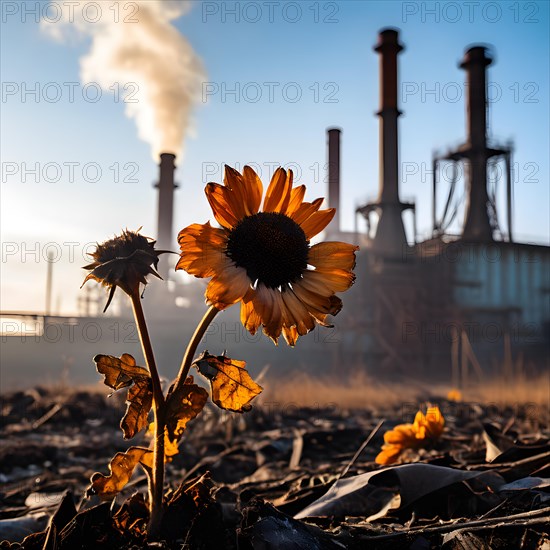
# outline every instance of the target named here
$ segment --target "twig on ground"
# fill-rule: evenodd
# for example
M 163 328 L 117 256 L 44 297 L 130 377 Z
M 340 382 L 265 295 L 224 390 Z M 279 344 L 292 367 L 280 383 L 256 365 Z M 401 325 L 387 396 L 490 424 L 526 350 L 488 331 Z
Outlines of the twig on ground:
M 32 429 L 34 430 L 44 424 L 50 419 L 58 412 L 62 409 L 62 404 L 58 403 L 55 403 L 50 410 L 46 413 L 39 419 L 32 423 Z
M 477 531 L 490 528 L 509 527 L 524 527 L 524 526 L 550 522 L 550 506 L 542 509 L 501 517 L 482 520 L 469 521 L 460 523 L 455 520 L 447 524 L 431 527 L 424 526 L 388 534 L 360 537 L 366 541 L 376 541 L 389 540 L 397 538 L 404 538 L 421 534 L 428 534 L 443 533 L 467 529 L 469 531 Z M 546 515 L 542 517 L 535 517 L 545 513 Z
M 364 441 L 355 454 L 338 477 L 335 482 L 336 482 L 347 474 L 349 470 L 376 434 L 378 432 L 385 421 L 385 419 L 381 419 L 375 427 L 371 432 L 365 441 Z

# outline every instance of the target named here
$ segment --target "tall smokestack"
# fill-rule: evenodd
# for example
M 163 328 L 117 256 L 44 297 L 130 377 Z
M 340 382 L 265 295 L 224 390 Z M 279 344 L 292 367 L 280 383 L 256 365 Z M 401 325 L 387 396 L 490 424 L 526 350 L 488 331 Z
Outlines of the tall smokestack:
M 177 186 L 174 183 L 175 155 L 171 153 L 160 153 L 159 181 L 156 186 L 158 189 L 158 206 L 157 239 L 156 248 L 162 250 L 174 250 L 174 245 L 172 238 L 173 216 L 174 190 Z M 159 272 L 162 277 L 166 278 L 169 272 L 168 261 L 167 255 L 162 255 L 159 259 Z
M 403 205 L 399 199 L 398 178 L 398 136 L 397 121 L 400 114 L 397 103 L 397 86 L 398 82 L 397 55 L 404 49 L 398 40 L 398 30 L 386 29 L 379 33 L 378 44 L 373 49 L 380 54 L 380 110 L 377 114 L 380 118 L 379 131 L 380 165 L 379 193 L 377 202 L 379 207 L 379 218 L 374 243 L 374 249 L 381 254 L 392 257 L 402 257 L 403 251 L 408 247 L 402 217 Z
M 331 128 L 327 130 L 328 138 L 328 196 L 330 208 L 336 208 L 336 213 L 328 228 L 329 233 L 336 234 L 340 232 L 340 142 L 341 130 L 337 128 Z
M 487 175 L 486 165 L 488 156 L 487 146 L 486 103 L 486 67 L 492 63 L 492 59 L 486 55 L 487 49 L 482 46 L 476 46 L 467 50 L 460 67 L 466 70 L 467 76 L 467 143 L 463 154 L 469 160 L 469 172 L 465 221 L 463 232 L 463 240 L 488 241 L 493 240 L 488 211 Z
M 49 252 L 47 256 L 47 269 L 46 288 L 45 315 L 51 315 L 51 305 L 52 289 L 53 267 L 53 263 L 54 259 L 53 252 Z

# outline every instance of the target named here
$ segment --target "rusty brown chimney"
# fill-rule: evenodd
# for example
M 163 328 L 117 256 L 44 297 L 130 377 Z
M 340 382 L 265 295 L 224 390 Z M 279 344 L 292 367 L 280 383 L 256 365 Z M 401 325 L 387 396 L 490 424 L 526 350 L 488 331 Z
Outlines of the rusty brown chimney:
M 156 248 L 162 250 L 175 250 L 175 245 L 172 241 L 174 191 L 177 186 L 174 183 L 175 159 L 175 155 L 170 153 L 161 153 L 160 158 L 159 183 L 154 187 L 158 188 L 158 207 L 157 230 L 157 239 Z M 165 254 L 160 256 L 158 271 L 163 278 L 166 278 L 169 272 L 168 259 L 169 255 Z
M 340 142 L 341 130 L 338 128 L 331 128 L 327 130 L 328 140 L 328 199 L 330 208 L 336 208 L 336 213 L 328 228 L 328 234 L 337 235 L 340 231 Z
M 408 247 L 402 218 L 403 205 L 399 197 L 398 179 L 399 175 L 398 164 L 398 132 L 397 123 L 400 113 L 397 100 L 398 78 L 397 56 L 404 48 L 399 42 L 398 30 L 386 29 L 379 33 L 378 42 L 374 49 L 380 54 L 380 111 L 376 114 L 380 117 L 379 130 L 380 169 L 379 186 L 379 193 L 377 201 L 379 218 L 373 245 L 376 251 L 386 256 L 393 257 L 402 257 L 404 250 Z
M 463 240 L 489 241 L 493 240 L 488 210 L 487 175 L 487 160 L 488 156 L 487 143 L 487 131 L 486 116 L 487 112 L 486 93 L 487 89 L 486 74 L 486 67 L 492 63 L 492 59 L 487 55 L 487 47 L 477 46 L 467 50 L 460 67 L 466 70 L 467 76 L 467 142 L 463 150 L 464 156 L 468 159 L 469 171 L 465 220 L 463 235 Z

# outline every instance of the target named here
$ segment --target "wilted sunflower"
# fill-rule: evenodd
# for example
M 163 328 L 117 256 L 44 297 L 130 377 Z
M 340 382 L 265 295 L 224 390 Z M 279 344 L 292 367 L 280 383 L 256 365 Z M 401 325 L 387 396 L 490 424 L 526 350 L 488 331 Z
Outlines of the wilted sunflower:
M 418 411 L 415 417 L 414 424 L 414 429 L 416 433 L 416 437 L 419 439 L 428 439 L 435 440 L 439 438 L 443 432 L 445 424 L 444 418 L 438 406 L 432 406 L 427 408 L 426 414 L 422 413 L 422 411 Z
M 214 229 L 209 223 L 189 225 L 177 235 L 182 255 L 176 267 L 198 277 L 212 277 L 205 294 L 207 303 L 221 310 L 241 301 L 241 322 L 253 335 L 262 324 L 264 332 L 276 343 L 282 332 L 287 343 L 293 346 L 299 337 L 313 329 L 316 323 L 327 326 L 327 315 L 337 315 L 343 303 L 334 293 L 345 291 L 353 284 L 356 246 L 340 242 L 324 242 L 310 246 L 310 239 L 323 230 L 334 216 L 335 209 L 319 210 L 324 199 L 320 198 L 311 203 L 303 201 L 306 189 L 304 185 L 293 188 L 293 172 L 279 168 L 275 171 L 267 191 L 260 211 L 263 188 L 261 180 L 251 167 L 245 166 L 242 175 L 231 167 L 225 166 L 224 185 L 208 183 L 205 192 L 216 219 L 222 227 Z
M 453 388 L 448 392 L 447 397 L 448 401 L 461 402 L 462 400 L 462 393 L 459 389 Z
M 426 415 L 421 411 L 417 411 L 413 424 L 402 424 L 398 425 L 392 430 L 387 431 L 384 435 L 384 444 L 381 451 L 375 459 L 376 463 L 386 465 L 395 462 L 404 450 L 409 449 L 416 449 L 424 447 L 436 441 L 442 434 L 444 429 L 445 423 L 444 417 L 437 406 L 428 407 Z
M 93 279 L 110 289 L 108 300 L 103 312 L 105 312 L 112 300 L 117 286 L 129 295 L 139 291 L 139 284 L 147 285 L 146 276 L 150 274 L 162 278 L 151 266 L 157 267 L 159 260 L 158 256 L 167 251 L 159 251 L 154 249 L 155 241 L 136 232 L 125 230 L 121 235 L 97 245 L 96 250 L 90 254 L 95 261 L 82 269 L 92 270 L 86 277 L 82 286 L 89 280 Z
M 395 462 L 405 449 L 416 449 L 421 442 L 417 439 L 413 424 L 402 424 L 397 426 L 392 430 L 387 431 L 384 435 L 384 444 L 381 451 L 375 459 L 376 463 L 386 465 Z

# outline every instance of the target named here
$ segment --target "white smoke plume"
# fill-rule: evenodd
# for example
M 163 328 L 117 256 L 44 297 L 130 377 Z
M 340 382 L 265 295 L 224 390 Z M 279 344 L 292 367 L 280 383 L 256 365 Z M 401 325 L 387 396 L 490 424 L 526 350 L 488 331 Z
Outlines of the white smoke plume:
M 81 69 L 80 77 L 83 84 L 91 82 L 98 83 L 106 92 L 115 85 L 124 93 L 128 94 L 125 103 L 127 117 L 135 119 L 139 137 L 151 145 L 153 157 L 157 160 L 161 152 L 175 153 L 178 157 L 182 154 L 184 136 L 189 126 L 193 106 L 200 99 L 201 82 L 205 80 L 202 64 L 187 40 L 172 23 L 187 11 L 190 3 L 180 0 L 139 0 L 132 2 L 118 0 L 118 7 L 112 2 L 100 2 L 94 4 L 101 6 L 100 18 L 97 11 L 89 12 L 89 2 L 82 0 L 79 7 L 64 11 L 61 20 L 53 23 L 43 19 L 42 23 L 43 29 L 56 39 L 65 39 L 72 34 L 71 30 L 91 37 L 90 51 L 80 59 Z

